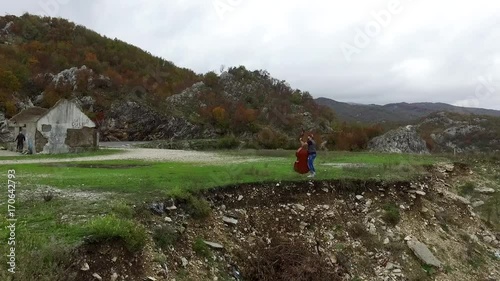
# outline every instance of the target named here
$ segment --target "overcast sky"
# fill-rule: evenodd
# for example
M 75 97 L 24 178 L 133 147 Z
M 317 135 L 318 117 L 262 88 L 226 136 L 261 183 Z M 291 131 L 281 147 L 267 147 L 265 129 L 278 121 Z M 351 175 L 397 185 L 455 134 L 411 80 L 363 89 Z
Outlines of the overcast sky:
M 308 91 L 315 97 L 326 97 L 346 102 L 383 104 L 397 102 L 444 102 L 457 105 L 500 109 L 500 25 L 498 21 L 500 13 L 500 0 L 457 1 L 453 0 L 268 0 L 107 0 L 103 1 L 93 0 L 82 1 L 72 0 L 19 0 L 2 2 L 0 13 L 20 15 L 26 12 L 66 18 L 112 38 L 117 38 L 135 45 L 173 62 L 178 66 L 191 68 L 199 74 L 213 70 L 218 72 L 221 65 L 230 66 L 244 65 L 250 69 L 266 69 L 275 77 L 289 82 L 292 87 Z

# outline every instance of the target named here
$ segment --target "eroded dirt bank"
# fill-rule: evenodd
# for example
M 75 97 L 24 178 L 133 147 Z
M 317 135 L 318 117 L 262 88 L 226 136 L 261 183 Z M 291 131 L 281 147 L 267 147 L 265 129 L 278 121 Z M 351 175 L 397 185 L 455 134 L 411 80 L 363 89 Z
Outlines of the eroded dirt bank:
M 95 245 L 84 246 L 94 251 L 80 250 L 73 272 L 79 280 L 91 280 L 96 272 L 106 280 L 171 280 L 455 280 L 500 280 L 500 254 L 499 247 L 500 233 L 496 233 L 481 220 L 468 200 L 453 193 L 450 185 L 454 177 L 469 173 L 467 166 L 448 166 L 431 167 L 431 176 L 414 182 L 342 181 L 308 181 L 299 183 L 283 182 L 230 186 L 206 192 L 203 196 L 210 204 L 208 217 L 196 219 L 203 210 L 201 201 L 194 204 L 185 200 L 167 200 L 149 205 L 148 215 L 142 216 L 142 222 L 150 228 L 151 240 L 143 253 L 134 256 L 124 250 L 117 252 L 114 246 L 106 245 L 103 250 L 97 250 Z M 90 270 L 82 271 L 81 266 L 89 263 Z

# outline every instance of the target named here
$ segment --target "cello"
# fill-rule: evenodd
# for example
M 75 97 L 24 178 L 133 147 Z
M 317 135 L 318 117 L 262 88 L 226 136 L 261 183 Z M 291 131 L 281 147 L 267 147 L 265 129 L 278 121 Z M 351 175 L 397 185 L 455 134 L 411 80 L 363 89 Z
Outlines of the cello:
M 305 174 L 309 172 L 308 161 L 308 151 L 307 144 L 303 145 L 301 145 L 296 152 L 296 160 L 294 164 L 294 171 L 300 174 Z M 302 140 L 302 138 L 304 134 L 304 130 L 303 129 L 301 138 L 298 140 Z

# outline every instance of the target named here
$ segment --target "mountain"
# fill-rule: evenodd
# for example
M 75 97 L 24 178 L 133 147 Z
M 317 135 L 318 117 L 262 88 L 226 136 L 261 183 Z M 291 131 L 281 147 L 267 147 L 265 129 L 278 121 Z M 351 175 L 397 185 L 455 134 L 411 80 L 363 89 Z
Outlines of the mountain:
M 314 100 L 319 104 L 327 106 L 333 109 L 340 120 L 351 122 L 357 122 L 370 124 L 379 123 L 408 123 L 424 117 L 430 114 L 440 112 L 449 112 L 469 115 L 470 114 L 492 116 L 500 117 L 500 111 L 486 109 L 459 107 L 443 103 L 395 103 L 384 105 L 365 105 L 340 102 L 326 98 L 319 98 Z
M 102 140 L 140 140 L 214 138 L 231 135 L 252 139 L 266 147 L 278 147 L 292 139 L 297 144 L 297 137 L 302 129 L 325 133 L 331 132 L 334 120 L 333 111 L 327 107 L 316 104 L 309 93 L 293 88 L 285 81 L 274 78 L 264 70 L 248 70 L 243 66 L 228 68 L 219 75 L 213 72 L 199 74 L 116 39 L 110 39 L 84 27 L 60 18 L 41 17 L 25 14 L 21 17 L 9 16 L 0 17 L 0 111 L 8 119 L 24 108 L 33 106 L 50 107 L 62 98 L 79 100 L 86 114 L 98 124 Z
M 383 152 L 426 153 L 430 152 L 437 153 L 475 153 L 479 152 L 488 153 L 492 153 L 500 151 L 500 117 L 481 115 L 467 115 L 458 113 L 444 112 L 433 113 L 424 118 L 421 118 L 412 125 L 403 126 L 390 131 L 383 135 L 373 138 L 368 144 L 368 148 L 372 151 Z

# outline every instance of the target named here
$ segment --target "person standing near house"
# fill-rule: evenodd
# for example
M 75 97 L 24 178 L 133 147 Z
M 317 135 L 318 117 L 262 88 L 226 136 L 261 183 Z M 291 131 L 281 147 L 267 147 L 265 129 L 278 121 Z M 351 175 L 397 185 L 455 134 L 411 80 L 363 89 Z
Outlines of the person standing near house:
M 307 177 L 315 177 L 316 174 L 314 165 L 314 161 L 316 157 L 316 142 L 315 142 L 313 134 L 309 134 L 307 142 L 302 142 L 301 138 L 300 140 L 303 146 L 307 145 L 308 149 L 308 165 L 310 173 L 311 174 Z
M 26 139 L 24 135 L 22 133 L 22 129 L 20 129 L 20 131 L 15 140 L 16 142 L 17 140 L 17 146 L 16 150 L 21 152 L 23 151 L 24 143 Z

